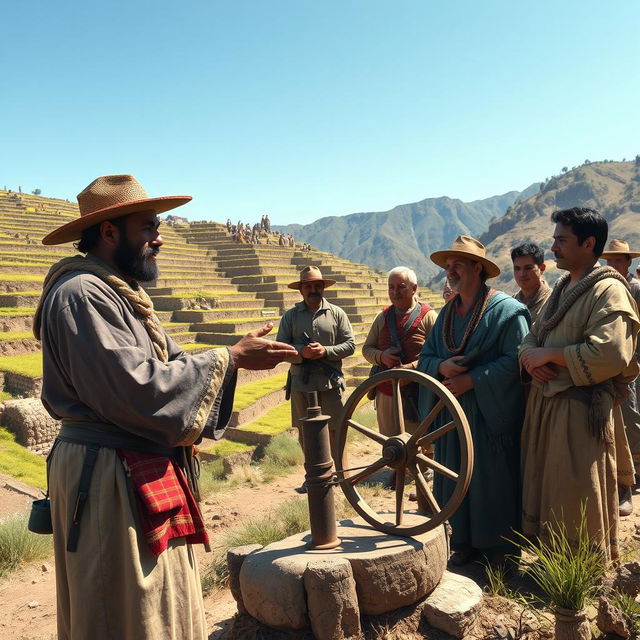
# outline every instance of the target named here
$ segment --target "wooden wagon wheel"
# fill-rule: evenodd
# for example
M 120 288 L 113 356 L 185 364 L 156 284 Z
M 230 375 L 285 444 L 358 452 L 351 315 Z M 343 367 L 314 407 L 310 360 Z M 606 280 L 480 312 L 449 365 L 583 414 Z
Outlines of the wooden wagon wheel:
M 337 429 L 334 457 L 338 481 L 349 502 L 358 513 L 375 528 L 389 534 L 407 536 L 417 535 L 432 530 L 449 518 L 460 505 L 467 491 L 471 478 L 473 466 L 473 449 L 471 435 L 467 419 L 459 403 L 449 390 L 432 377 L 414 370 L 392 369 L 374 375 L 357 387 L 346 402 L 340 423 Z M 386 436 L 353 420 L 353 413 L 368 391 L 386 381 L 392 381 L 393 421 L 397 435 Z M 395 522 L 389 522 L 389 514 L 379 514 L 369 506 L 358 492 L 357 485 L 386 467 L 396 471 L 395 498 Z M 419 424 L 413 435 L 406 433 L 401 394 L 401 382 L 415 382 L 429 389 L 439 399 L 432 410 Z M 349 429 L 354 430 L 380 445 L 380 456 L 376 461 L 357 471 L 348 469 L 347 455 L 345 450 Z M 459 470 L 452 470 L 425 455 L 422 450 L 433 444 L 441 437 L 455 429 L 460 444 L 461 464 Z M 417 525 L 415 516 L 410 524 L 404 524 L 404 510 L 405 478 L 407 474 L 414 479 L 417 491 L 430 508 L 431 514 L 421 514 Z M 455 488 L 449 500 L 443 505 L 438 504 L 424 476 L 423 469 L 429 469 L 455 482 Z M 452 419 L 444 425 L 430 431 L 431 426 L 444 408 L 448 410 Z

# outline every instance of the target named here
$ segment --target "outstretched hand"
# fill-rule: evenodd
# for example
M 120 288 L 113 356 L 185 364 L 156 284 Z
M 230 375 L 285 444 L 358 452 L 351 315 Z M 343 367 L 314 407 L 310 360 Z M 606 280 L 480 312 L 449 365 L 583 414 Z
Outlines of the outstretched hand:
M 254 370 L 270 369 L 282 362 L 298 356 L 297 350 L 291 345 L 266 339 L 262 336 L 267 335 L 273 328 L 273 323 L 269 322 L 260 329 L 250 332 L 229 349 L 235 363 L 236 368 L 242 368 Z

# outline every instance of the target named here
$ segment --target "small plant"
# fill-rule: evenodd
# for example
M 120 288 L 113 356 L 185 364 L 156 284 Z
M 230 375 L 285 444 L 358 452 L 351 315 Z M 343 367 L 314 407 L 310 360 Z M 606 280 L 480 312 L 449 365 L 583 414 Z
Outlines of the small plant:
M 206 497 L 222 487 L 226 484 L 223 466 L 222 459 L 216 459 L 209 462 L 203 462 L 200 467 L 199 488 L 201 496 Z
M 23 563 L 49 557 L 52 552 L 52 540 L 51 536 L 35 534 L 27 530 L 27 517 L 21 513 L 7 518 L 0 522 L 0 577 L 4 577 Z
M 640 633 L 640 603 L 637 602 L 633 596 L 616 591 L 614 591 L 610 597 L 611 603 L 621 611 L 625 617 L 629 625 L 629 629 L 634 637 Z
M 264 457 L 261 465 L 265 474 L 270 475 L 278 475 L 283 473 L 287 473 L 294 467 L 303 464 L 304 460 L 304 455 L 296 438 L 289 434 L 285 433 L 274 437 L 265 448 Z
M 535 582 L 546 595 L 553 606 L 578 611 L 583 609 L 592 599 L 596 593 L 598 584 L 605 572 L 606 562 L 604 552 L 590 539 L 586 525 L 586 519 L 583 509 L 576 540 L 571 542 L 564 522 L 558 522 L 553 526 L 548 527 L 548 541 L 542 540 L 533 542 L 523 538 L 526 542 L 520 546 L 526 552 L 534 555 L 538 558 L 525 569 L 525 573 Z
M 581 508 L 580 522 L 575 532 L 575 539 L 570 539 L 565 522 L 558 521 L 546 528 L 547 540 L 532 541 L 521 535 L 521 542 L 516 544 L 524 551 L 537 557 L 524 571 L 545 594 L 549 601 L 555 617 L 555 636 L 557 640 L 575 640 L 591 638 L 590 629 L 584 610 L 595 595 L 606 568 L 606 557 L 600 546 L 591 539 L 587 529 L 585 504 Z

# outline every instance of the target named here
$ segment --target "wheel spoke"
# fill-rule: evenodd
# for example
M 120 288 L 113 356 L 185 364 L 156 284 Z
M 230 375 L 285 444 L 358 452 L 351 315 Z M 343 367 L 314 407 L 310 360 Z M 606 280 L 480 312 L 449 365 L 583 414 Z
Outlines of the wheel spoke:
M 420 491 L 430 505 L 433 515 L 437 515 L 441 510 L 429 486 L 420 469 L 417 466 L 411 469 L 416 481 L 416 488 L 419 493 Z
M 416 454 L 416 459 L 423 463 L 424 465 L 445 476 L 453 480 L 458 480 L 458 474 L 443 465 L 428 457 L 421 453 Z
M 413 444 L 424 435 L 435 419 L 440 412 L 445 407 L 445 403 L 444 399 L 440 399 L 437 403 L 425 418 L 418 426 L 415 432 L 411 437 L 410 442 Z
M 396 378 L 391 381 L 392 385 L 393 398 L 392 411 L 394 426 L 397 426 L 396 433 L 401 434 L 405 432 L 404 414 L 403 409 L 401 392 L 399 382 L 400 384 L 400 379 Z
M 428 446 L 447 433 L 456 428 L 456 424 L 455 421 L 451 421 L 441 427 L 440 427 L 429 433 L 417 440 L 415 444 L 420 447 L 424 447 Z
M 378 432 L 368 428 L 358 423 L 351 419 L 347 420 L 347 425 L 380 444 L 385 444 L 387 437 Z
M 396 526 L 401 525 L 403 520 L 404 506 L 405 471 L 404 467 L 396 470 L 395 490 L 396 492 Z
M 374 474 L 377 471 L 385 466 L 386 466 L 386 461 L 383 457 L 378 460 L 370 465 L 365 469 L 353 476 L 345 478 L 352 486 Z

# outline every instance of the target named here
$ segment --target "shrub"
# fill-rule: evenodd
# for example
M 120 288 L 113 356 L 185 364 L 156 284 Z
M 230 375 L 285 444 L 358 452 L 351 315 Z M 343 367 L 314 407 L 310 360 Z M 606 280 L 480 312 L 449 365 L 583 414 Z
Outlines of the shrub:
M 50 556 L 52 552 L 52 537 L 47 535 L 35 534 L 27 530 L 27 516 L 20 513 L 0 521 L 0 577 L 4 577 L 23 563 L 45 558 Z

